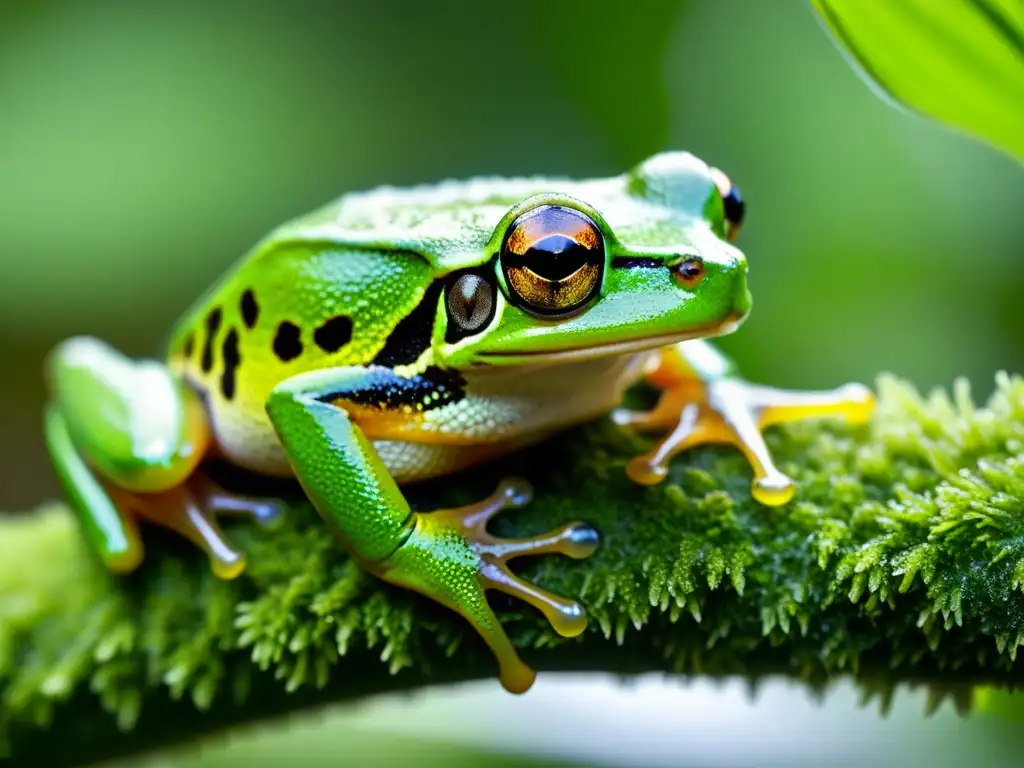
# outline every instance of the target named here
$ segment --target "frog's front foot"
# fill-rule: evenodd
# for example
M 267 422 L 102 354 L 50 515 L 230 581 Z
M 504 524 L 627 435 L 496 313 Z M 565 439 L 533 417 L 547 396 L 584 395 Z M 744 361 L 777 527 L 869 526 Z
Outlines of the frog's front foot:
M 630 478 L 639 484 L 650 485 L 660 482 L 667 476 L 667 466 L 672 457 L 687 449 L 704 444 L 730 444 L 740 448 L 754 470 L 753 497 L 765 505 L 781 505 L 791 500 L 795 492 L 793 481 L 776 467 L 760 432 L 767 426 L 815 417 L 841 417 L 854 424 L 868 420 L 874 405 L 874 397 L 868 388 L 858 384 L 850 384 L 828 391 L 789 391 L 751 384 L 736 378 L 722 377 L 706 382 L 694 379 L 683 382 L 664 390 L 656 407 L 648 412 L 614 411 L 613 418 L 616 423 L 653 431 L 665 430 L 669 433 L 648 452 L 632 460 L 627 469 Z
M 501 683 L 509 692 L 525 692 L 534 682 L 535 672 L 521 660 L 486 599 L 486 590 L 496 589 L 523 600 L 540 610 L 556 632 L 565 637 L 573 637 L 583 633 L 587 622 L 584 609 L 579 603 L 548 592 L 513 574 L 507 566 L 508 561 L 517 557 L 556 553 L 579 559 L 592 555 L 598 544 L 597 530 L 582 522 L 569 523 L 535 537 L 503 540 L 488 533 L 487 524 L 500 511 L 525 505 L 531 499 L 532 489 L 524 480 L 511 479 L 503 481 L 494 494 L 477 504 L 429 513 L 417 513 L 408 539 L 385 560 L 372 566 L 376 573 L 391 583 L 415 590 L 442 603 L 466 617 L 483 637 L 499 661 Z

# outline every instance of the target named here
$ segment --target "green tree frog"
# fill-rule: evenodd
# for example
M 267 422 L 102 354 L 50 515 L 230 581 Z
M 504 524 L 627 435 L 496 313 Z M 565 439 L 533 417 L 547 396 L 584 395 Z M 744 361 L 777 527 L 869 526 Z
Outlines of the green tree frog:
M 95 547 L 113 571 L 129 572 L 142 561 L 139 518 L 174 529 L 205 550 L 218 577 L 239 575 L 246 562 L 216 524 L 219 514 L 243 514 L 262 521 L 276 514 L 274 501 L 235 497 L 212 483 L 202 468 L 211 457 L 263 475 L 294 477 L 343 545 L 363 568 L 395 585 L 418 591 L 466 617 L 496 655 L 502 684 L 514 693 L 529 689 L 535 674 L 518 656 L 485 597 L 497 589 L 536 606 L 560 635 L 577 636 L 586 626 L 582 605 L 534 586 L 507 569 L 511 558 L 552 553 L 583 559 L 596 549 L 599 534 L 584 522 L 570 523 L 531 538 L 505 540 L 488 533 L 487 522 L 500 511 L 528 503 L 531 491 L 524 480 L 508 480 L 480 504 L 426 513 L 412 511 L 399 486 L 459 471 L 533 443 L 561 429 L 609 414 L 620 424 L 665 435 L 651 451 L 632 460 L 627 473 L 640 485 L 659 483 L 672 456 L 695 445 L 726 442 L 742 450 L 753 469 L 753 496 L 765 505 L 785 504 L 794 494 L 793 482 L 776 468 L 760 432 L 767 425 L 815 415 L 866 420 L 874 404 L 868 388 L 853 384 L 824 392 L 790 392 L 750 384 L 704 339 L 734 331 L 751 309 L 745 256 L 732 244 L 743 220 L 743 199 L 725 174 L 686 152 L 663 152 L 618 177 L 577 181 L 560 178 L 484 178 L 404 189 L 387 187 L 347 196 L 271 232 L 202 298 L 173 329 L 164 362 L 130 360 L 98 340 L 79 336 L 60 343 L 48 359 L 45 434 L 57 475 Z M 650 412 L 628 412 L 616 407 L 626 387 L 645 379 L 663 390 Z

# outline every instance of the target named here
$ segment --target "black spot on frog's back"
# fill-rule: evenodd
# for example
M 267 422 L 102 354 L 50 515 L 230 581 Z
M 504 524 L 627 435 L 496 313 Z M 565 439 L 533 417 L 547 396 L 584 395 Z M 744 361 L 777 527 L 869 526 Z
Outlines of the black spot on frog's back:
M 300 328 L 292 322 L 285 320 L 280 323 L 275 334 L 272 346 L 274 354 L 283 362 L 289 362 L 301 356 L 303 349 Z
M 222 345 L 223 369 L 220 382 L 222 395 L 227 400 L 231 400 L 235 397 L 237 381 L 236 373 L 241 361 L 239 346 L 239 337 L 236 329 L 232 326 L 225 337 Z
M 327 320 L 314 331 L 313 340 L 324 352 L 331 353 L 336 352 L 349 343 L 352 337 L 353 325 L 352 319 L 345 315 L 338 315 Z
M 240 301 L 240 308 L 241 316 L 245 325 L 249 329 L 254 328 L 258 320 L 259 314 L 259 307 L 253 289 L 247 289 L 242 295 Z
M 203 373 L 208 373 L 212 370 L 214 361 L 214 346 L 217 333 L 219 330 L 222 322 L 223 316 L 221 308 L 218 306 L 212 308 L 206 317 L 205 322 L 205 337 L 201 361 L 201 365 Z

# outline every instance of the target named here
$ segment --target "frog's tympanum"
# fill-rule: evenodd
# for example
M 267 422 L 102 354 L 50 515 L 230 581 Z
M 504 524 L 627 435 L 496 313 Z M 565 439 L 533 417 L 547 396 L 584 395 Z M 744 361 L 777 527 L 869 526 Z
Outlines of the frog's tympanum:
M 487 532 L 488 520 L 503 510 L 529 503 L 531 490 L 523 481 L 507 480 L 488 498 L 474 505 L 425 513 L 412 511 L 399 486 L 464 469 L 539 441 L 557 430 L 610 414 L 617 423 L 665 435 L 651 451 L 632 460 L 627 474 L 642 486 L 660 482 L 673 455 L 696 445 L 728 442 L 743 451 L 753 469 L 753 497 L 767 505 L 782 505 L 794 496 L 793 482 L 775 467 L 760 433 L 764 426 L 815 415 L 864 420 L 872 409 L 871 393 L 857 384 L 825 392 L 788 392 L 747 383 L 704 339 L 733 331 L 750 311 L 746 259 L 734 245 L 745 206 L 727 175 L 684 152 L 658 154 L 620 177 L 579 181 L 557 178 L 484 179 L 350 194 L 269 234 L 189 311 L 172 332 L 164 362 L 129 360 L 96 339 L 74 338 L 59 345 L 48 362 L 49 399 L 44 427 L 56 472 L 96 548 L 112 570 L 131 571 L 142 560 L 138 518 L 174 529 L 206 551 L 218 576 L 231 579 L 246 563 L 217 526 L 218 514 L 271 518 L 280 504 L 229 494 L 205 476 L 204 459 L 215 458 L 262 475 L 294 477 L 360 566 L 393 584 L 417 591 L 464 615 L 494 651 L 505 688 L 521 693 L 534 681 L 487 603 L 486 591 L 499 590 L 536 606 L 560 635 L 577 636 L 587 624 L 582 605 L 528 583 L 506 567 L 511 558 L 552 553 L 583 559 L 595 551 L 599 533 L 584 523 L 569 523 L 531 538 L 504 540 Z M 649 413 L 615 409 L 625 389 L 642 379 L 661 389 L 660 401 Z

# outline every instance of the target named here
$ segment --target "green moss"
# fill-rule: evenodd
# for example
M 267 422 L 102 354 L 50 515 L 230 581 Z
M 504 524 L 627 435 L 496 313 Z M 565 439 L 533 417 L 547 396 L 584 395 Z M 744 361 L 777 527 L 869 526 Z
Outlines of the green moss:
M 425 508 L 477 500 L 505 474 L 523 474 L 536 485 L 537 498 L 528 508 L 501 516 L 493 529 L 504 536 L 535 532 L 578 517 L 594 522 L 604 537 L 598 555 L 581 563 L 553 557 L 524 562 L 522 573 L 555 592 L 581 596 L 593 620 L 582 640 L 559 639 L 526 607 L 498 595 L 494 602 L 525 658 L 540 669 L 665 670 L 691 674 L 785 674 L 817 686 L 846 673 L 884 700 L 897 681 L 927 680 L 962 694 L 963 683 L 1012 684 L 1024 678 L 1016 652 L 1024 637 L 1024 380 L 1001 375 L 989 404 L 976 409 L 964 384 L 924 399 L 896 380 L 880 379 L 880 414 L 869 426 L 854 430 L 823 422 L 770 431 L 769 442 L 782 468 L 799 482 L 798 500 L 778 510 L 759 506 L 749 496 L 750 471 L 731 449 L 702 449 L 674 460 L 670 481 L 651 489 L 634 486 L 625 476 L 625 463 L 648 442 L 601 421 L 465 477 L 415 489 L 413 500 Z M 140 572 L 128 578 L 109 576 L 85 548 L 73 517 L 60 505 L 4 519 L 0 528 L 0 733 L 16 759 L 28 764 L 80 762 L 184 739 L 240 721 L 387 689 L 494 674 L 494 666 L 482 643 L 461 620 L 425 599 L 385 585 L 355 568 L 309 506 L 296 496 L 284 523 L 275 531 L 239 523 L 228 532 L 249 554 L 249 568 L 239 580 L 225 583 L 212 577 L 202 557 L 169 536 L 147 528 L 148 559 Z

